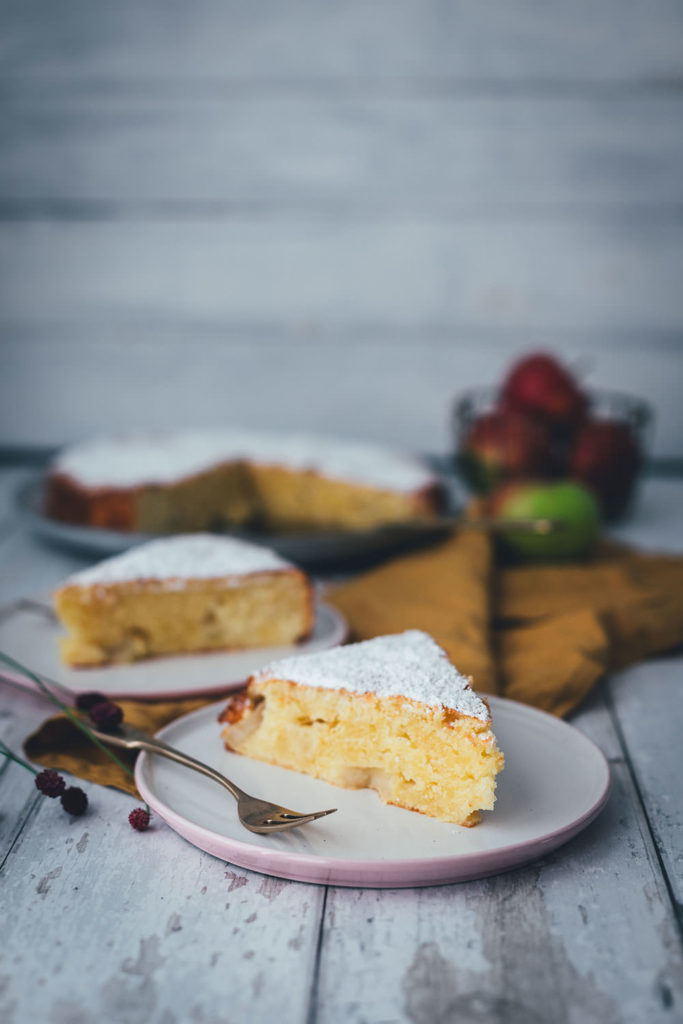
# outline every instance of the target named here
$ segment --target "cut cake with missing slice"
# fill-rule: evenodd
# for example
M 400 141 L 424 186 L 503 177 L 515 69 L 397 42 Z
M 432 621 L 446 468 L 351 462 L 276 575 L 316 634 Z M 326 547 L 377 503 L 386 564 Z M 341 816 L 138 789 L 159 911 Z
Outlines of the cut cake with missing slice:
M 271 434 L 236 429 L 219 431 L 186 431 L 162 436 L 107 438 L 77 444 L 62 451 L 47 472 L 45 506 L 49 517 L 66 522 L 125 531 L 170 534 L 213 529 L 219 524 L 280 531 L 363 530 L 406 520 L 435 521 L 444 505 L 445 493 L 435 473 L 419 459 L 369 443 L 337 440 L 318 436 Z
M 148 657 L 188 652 L 288 645 L 304 638 L 312 631 L 314 616 L 313 587 L 307 575 L 269 549 L 235 539 L 205 534 L 190 534 L 148 542 L 69 577 L 53 596 L 55 612 L 69 633 L 61 642 L 61 658 L 73 667 L 133 661 Z
M 226 747 L 241 754 L 317 777 L 342 787 L 375 789 L 383 801 L 457 824 L 471 826 L 480 822 L 480 811 L 494 808 L 496 775 L 503 768 L 503 756 L 495 741 L 488 704 L 471 689 L 470 681 L 456 670 L 441 647 L 425 632 L 412 630 L 322 652 L 289 657 L 272 663 L 251 676 L 245 689 L 231 696 L 220 718 Z

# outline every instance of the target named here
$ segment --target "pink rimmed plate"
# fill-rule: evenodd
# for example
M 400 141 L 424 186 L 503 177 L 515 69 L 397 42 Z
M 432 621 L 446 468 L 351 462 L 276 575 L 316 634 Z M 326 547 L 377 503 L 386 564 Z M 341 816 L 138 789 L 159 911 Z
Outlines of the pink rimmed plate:
M 101 667 L 73 669 L 63 664 L 59 656 L 59 637 L 64 634 L 63 628 L 50 613 L 49 597 L 33 606 L 11 605 L 0 612 L 0 650 L 42 677 L 75 694 L 96 690 L 111 698 L 168 699 L 220 693 L 243 684 L 251 673 L 271 661 L 288 655 L 325 650 L 344 642 L 348 631 L 346 621 L 338 611 L 320 600 L 316 601 L 314 629 L 312 635 L 298 645 L 179 655 Z M 0 664 L 0 678 L 18 681 L 33 688 L 31 681 Z
M 543 712 L 502 698 L 490 698 L 496 734 L 507 764 L 499 779 L 497 805 L 476 828 L 466 829 L 381 803 L 374 791 L 342 789 L 303 775 L 245 758 L 223 750 L 217 718 L 222 704 L 209 706 L 173 722 L 157 734 L 167 742 L 213 766 L 250 793 L 305 812 L 337 806 L 338 812 L 308 826 L 269 836 L 251 834 L 239 824 L 235 803 L 229 793 L 203 776 L 157 756 L 141 755 L 136 764 L 136 781 L 143 798 L 168 825 L 196 847 L 232 864 L 267 874 L 300 881 L 363 887 L 410 887 L 463 881 L 495 874 L 529 863 L 571 839 L 594 819 L 607 801 L 610 784 L 609 766 L 600 750 L 576 728 Z

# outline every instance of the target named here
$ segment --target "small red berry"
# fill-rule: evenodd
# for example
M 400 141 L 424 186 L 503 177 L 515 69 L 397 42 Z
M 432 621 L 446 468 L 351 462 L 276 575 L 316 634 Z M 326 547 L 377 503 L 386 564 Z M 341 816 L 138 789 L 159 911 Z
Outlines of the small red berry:
M 107 701 L 107 697 L 101 693 L 95 692 L 86 692 L 78 695 L 75 703 L 77 710 L 88 711 L 97 704 Z
M 81 789 L 77 787 L 68 787 L 61 796 L 61 802 L 64 810 L 73 816 L 79 816 L 83 814 L 87 808 L 88 800 L 86 793 Z
M 93 706 L 89 710 L 89 714 L 93 723 L 97 728 L 107 732 L 115 730 L 123 720 L 123 711 L 118 705 L 108 700 L 103 700 Z
M 66 788 L 66 783 L 64 779 L 56 770 L 50 769 L 45 769 L 35 776 L 35 784 L 37 789 L 45 795 L 51 798 L 55 798 L 61 796 L 64 792 Z
M 132 828 L 139 831 L 145 831 L 149 827 L 150 821 L 150 812 L 142 808 L 137 808 L 130 812 L 128 819 Z

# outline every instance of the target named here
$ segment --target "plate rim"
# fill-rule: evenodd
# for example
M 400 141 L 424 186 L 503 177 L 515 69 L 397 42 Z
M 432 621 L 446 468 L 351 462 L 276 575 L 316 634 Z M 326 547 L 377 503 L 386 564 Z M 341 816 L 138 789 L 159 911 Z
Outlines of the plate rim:
M 529 864 L 566 843 L 588 826 L 602 811 L 611 793 L 612 773 L 608 759 L 595 742 L 570 723 L 538 708 L 500 696 L 487 695 L 495 715 L 496 706 L 505 706 L 514 714 L 528 715 L 542 723 L 550 721 L 554 727 L 569 730 L 574 738 L 579 737 L 594 758 L 601 777 L 599 795 L 583 813 L 563 826 L 523 842 L 514 842 L 486 851 L 395 860 L 358 860 L 266 849 L 243 840 L 225 836 L 193 823 L 160 800 L 148 785 L 144 774 L 150 755 L 143 751 L 135 763 L 135 781 L 142 798 L 171 828 L 196 847 L 231 864 L 271 876 L 310 883 L 365 888 L 409 888 L 452 883 L 491 876 Z M 202 717 L 220 706 L 220 701 L 191 712 L 167 724 L 155 734 L 160 738 L 175 726 L 194 717 Z
M 151 691 L 147 689 L 136 692 L 114 688 L 102 690 L 109 699 L 139 701 L 174 700 L 215 696 L 233 691 L 244 685 L 247 677 L 241 679 L 202 686 L 192 689 L 162 689 Z M 317 619 L 320 608 L 330 617 L 332 627 L 331 637 L 335 640 L 319 650 L 328 650 L 344 644 L 350 635 L 350 626 L 342 612 L 317 593 L 314 602 Z M 0 665 L 0 678 L 10 684 L 14 683 L 38 693 L 38 688 L 23 675 L 4 665 Z M 0 606 L 0 624 L 15 614 L 22 614 L 20 598 Z M 167 656 L 179 662 L 185 658 L 200 657 L 203 652 L 211 655 L 248 654 L 249 648 L 237 651 L 221 651 L 198 652 Z M 82 690 L 73 688 L 58 680 L 51 680 L 59 690 L 70 693 L 75 696 L 92 688 L 94 683 Z M 305 641 L 290 646 L 292 653 L 306 653 Z M 87 684 L 89 668 L 83 668 L 83 681 Z M 36 597 L 42 604 L 49 601 L 43 593 Z M 126 665 L 120 664 L 112 667 L 125 670 Z M 159 663 L 167 658 L 149 659 Z M 145 665 L 143 660 L 134 664 Z M 38 673 L 48 679 L 46 673 Z M 56 620 L 56 628 L 60 625 Z M 286 654 L 279 657 L 290 656 Z

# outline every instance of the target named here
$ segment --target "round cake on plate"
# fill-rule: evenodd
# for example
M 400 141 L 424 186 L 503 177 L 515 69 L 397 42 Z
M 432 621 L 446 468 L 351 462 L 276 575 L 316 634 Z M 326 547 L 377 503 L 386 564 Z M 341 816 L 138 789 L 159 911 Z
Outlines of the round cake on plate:
M 208 530 L 223 527 L 254 527 L 270 531 L 359 530 L 410 520 L 435 520 L 443 506 L 444 494 L 437 476 L 418 459 L 376 445 L 304 435 L 271 435 L 234 430 L 217 432 L 187 432 L 161 436 L 92 440 L 65 449 L 48 469 L 45 505 L 48 516 L 62 522 L 116 530 L 158 534 Z

